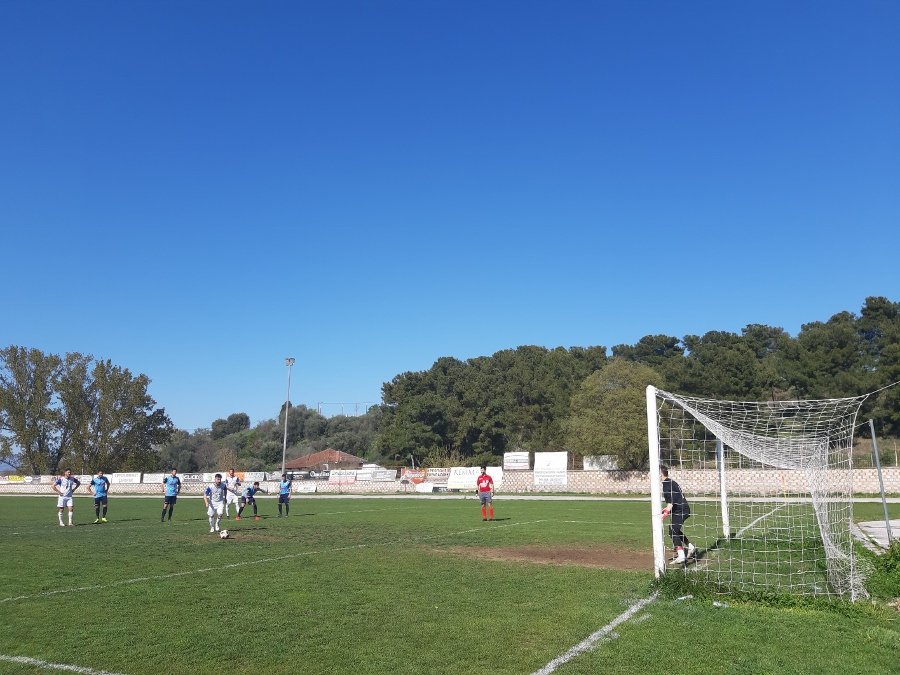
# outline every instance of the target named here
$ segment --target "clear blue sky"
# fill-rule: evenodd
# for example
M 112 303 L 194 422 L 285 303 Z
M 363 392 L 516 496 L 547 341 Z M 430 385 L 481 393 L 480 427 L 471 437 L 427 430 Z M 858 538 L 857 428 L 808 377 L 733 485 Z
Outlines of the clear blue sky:
M 766 322 L 796 334 L 802 324 L 860 308 L 869 294 L 900 300 L 900 3 L 894 2 L 261 2 L 60 2 L 8 0 L 0 6 L 0 219 L 4 300 L 0 313 L 0 344 L 89 353 L 150 376 L 152 394 L 180 428 L 195 429 L 236 411 L 248 412 L 253 423 L 276 416 L 287 386 L 283 357 L 294 356 L 293 403 L 380 401 L 381 384 L 402 371 L 425 369 L 444 354 L 464 359 L 524 344 L 565 347 L 633 343 L 645 334 L 699 334 Z

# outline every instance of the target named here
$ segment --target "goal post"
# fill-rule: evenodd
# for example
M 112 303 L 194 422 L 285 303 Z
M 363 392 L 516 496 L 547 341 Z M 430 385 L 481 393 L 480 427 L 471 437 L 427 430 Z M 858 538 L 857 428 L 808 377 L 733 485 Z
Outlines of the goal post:
M 799 401 L 733 401 L 706 399 L 673 394 L 651 386 L 646 389 L 654 563 L 656 576 L 678 570 L 723 592 L 777 592 L 857 598 L 865 595 L 852 543 L 852 441 L 856 418 L 864 397 Z M 691 509 L 683 525 L 684 543 L 694 553 L 685 564 L 670 565 L 666 562 L 669 540 L 660 511 L 663 497 L 660 466 L 669 466 L 669 476 L 679 485 Z

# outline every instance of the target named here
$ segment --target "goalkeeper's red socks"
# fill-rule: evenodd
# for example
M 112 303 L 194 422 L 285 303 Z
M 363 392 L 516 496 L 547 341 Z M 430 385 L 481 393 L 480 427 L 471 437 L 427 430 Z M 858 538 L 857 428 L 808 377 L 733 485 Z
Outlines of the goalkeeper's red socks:
M 492 520 L 493 520 L 494 516 L 494 509 L 492 505 L 492 503 L 489 507 L 489 519 Z
M 483 520 L 487 520 L 487 510 L 486 506 L 482 506 L 481 509 Z

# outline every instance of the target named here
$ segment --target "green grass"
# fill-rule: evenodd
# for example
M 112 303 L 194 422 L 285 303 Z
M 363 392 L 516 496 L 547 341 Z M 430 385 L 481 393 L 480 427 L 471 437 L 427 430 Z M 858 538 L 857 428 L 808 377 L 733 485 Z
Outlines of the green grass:
M 53 498 L 0 498 L 0 533 L 6 565 L 0 567 L 0 653 L 121 673 L 212 673 L 227 669 L 274 673 L 530 673 L 604 626 L 654 589 L 651 570 L 622 571 L 568 564 L 554 565 L 490 559 L 485 550 L 506 547 L 647 552 L 650 548 L 647 505 L 639 502 L 496 501 L 498 521 L 483 524 L 475 500 L 295 498 L 290 518 L 276 519 L 274 501 L 261 502 L 262 521 L 226 521 L 234 539 L 224 542 L 209 534 L 201 500 L 180 499 L 172 526 L 159 524 L 160 499 L 111 498 L 108 525 L 94 525 L 90 500 L 76 498 L 76 528 L 58 528 Z M 900 659 L 898 614 L 865 605 L 828 604 L 778 607 L 735 601 L 727 608 L 714 608 L 711 598 L 682 601 L 663 596 L 616 630 L 617 636 L 560 668 L 561 673 L 628 672 L 889 672 Z M 33 673 L 41 670 L 0 661 L 0 673 Z M 764 647 L 777 635 L 779 651 Z

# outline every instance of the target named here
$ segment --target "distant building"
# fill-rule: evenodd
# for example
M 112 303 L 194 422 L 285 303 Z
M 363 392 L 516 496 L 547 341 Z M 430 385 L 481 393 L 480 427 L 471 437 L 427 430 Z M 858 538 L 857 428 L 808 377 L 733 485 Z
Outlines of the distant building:
M 296 458 L 285 463 L 285 470 L 290 471 L 307 470 L 360 469 L 367 460 L 351 454 L 330 448 L 321 451 Z

